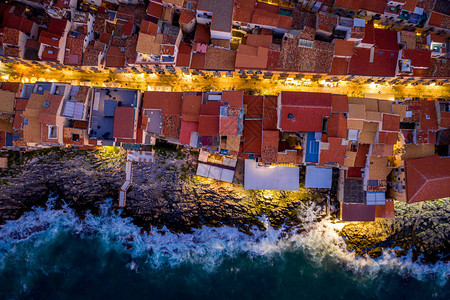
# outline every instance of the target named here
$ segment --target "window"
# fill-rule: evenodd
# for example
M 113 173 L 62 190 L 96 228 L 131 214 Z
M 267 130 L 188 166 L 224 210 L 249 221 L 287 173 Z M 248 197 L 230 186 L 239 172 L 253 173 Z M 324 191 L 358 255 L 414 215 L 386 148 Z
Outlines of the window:
M 76 142 L 80 141 L 80 137 L 79 134 L 72 134 L 72 141 Z
M 29 125 L 29 120 L 26 118 L 24 118 L 24 123 L 22 124 L 26 125 L 24 126 Z
M 57 139 L 58 137 L 58 127 L 54 125 L 49 125 L 48 128 L 48 138 L 51 139 Z
M 430 115 L 426 115 L 426 119 L 429 120 L 430 119 Z
M 288 119 L 293 119 L 294 117 L 295 116 L 291 113 L 288 114 Z
M 43 103 L 44 108 L 45 107 L 49 107 L 50 106 L 50 102 L 46 101 Z

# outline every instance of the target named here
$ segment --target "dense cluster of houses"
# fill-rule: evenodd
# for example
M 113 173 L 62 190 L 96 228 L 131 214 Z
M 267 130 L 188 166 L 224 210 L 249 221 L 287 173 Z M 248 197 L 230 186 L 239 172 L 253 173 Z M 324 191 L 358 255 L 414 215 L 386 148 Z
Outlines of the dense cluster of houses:
M 157 139 L 200 150 L 197 175 L 227 182 L 233 182 L 237 165 L 244 164 L 244 188 L 249 189 L 272 190 L 298 190 L 300 186 L 300 168 L 304 168 L 306 173 L 304 185 L 308 188 L 336 189 L 341 206 L 341 218 L 346 221 L 368 221 L 384 217 L 393 217 L 393 199 L 410 203 L 450 196 L 450 105 L 449 101 L 419 100 L 392 101 L 364 98 L 354 98 L 336 94 L 283 91 L 277 96 L 248 95 L 241 91 L 203 92 L 163 92 L 107 87 L 74 86 L 66 83 L 37 82 L 33 84 L 4 82 L 0 87 L 0 148 L 18 150 L 54 146 L 71 146 L 86 149 L 102 146 L 120 146 L 134 150 L 144 145 L 153 145 Z
M 448 61 L 448 38 L 450 34 L 450 6 L 447 0 L 325 0 L 321 1 L 215 0 L 150 0 L 147 6 L 141 0 L 86 0 L 82 2 L 74 0 L 19 0 L 0 4 L 0 54 L 11 63 L 27 65 L 32 64 L 46 68 L 65 68 L 97 72 L 108 69 L 118 72 L 127 71 L 166 74 L 180 72 L 197 75 L 238 76 L 245 78 L 270 78 L 276 73 L 285 78 L 293 74 L 300 78 L 308 74 L 336 80 L 371 76 L 383 80 L 393 77 L 418 78 L 445 78 L 450 77 L 450 67 Z

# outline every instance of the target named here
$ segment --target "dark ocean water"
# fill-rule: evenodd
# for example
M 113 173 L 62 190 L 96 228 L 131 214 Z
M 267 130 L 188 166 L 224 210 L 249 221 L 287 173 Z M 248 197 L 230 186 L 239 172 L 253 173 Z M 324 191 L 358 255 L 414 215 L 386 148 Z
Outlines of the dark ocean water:
M 61 210 L 37 209 L 24 215 L 21 219 L 6 224 L 0 230 L 0 299 L 220 299 L 450 299 L 450 265 L 443 263 L 428 265 L 410 261 L 410 257 L 399 259 L 387 252 L 380 259 L 357 259 L 345 250 L 342 240 L 336 233 L 330 221 L 312 222 L 304 234 L 286 234 L 284 230 L 269 229 L 265 232 L 255 231 L 253 236 L 244 235 L 233 228 L 204 228 L 187 235 L 177 235 L 164 230 L 155 229 L 149 234 L 142 234 L 139 228 L 109 210 L 110 204 L 105 203 L 101 217 L 89 216 L 81 221 L 68 207 Z

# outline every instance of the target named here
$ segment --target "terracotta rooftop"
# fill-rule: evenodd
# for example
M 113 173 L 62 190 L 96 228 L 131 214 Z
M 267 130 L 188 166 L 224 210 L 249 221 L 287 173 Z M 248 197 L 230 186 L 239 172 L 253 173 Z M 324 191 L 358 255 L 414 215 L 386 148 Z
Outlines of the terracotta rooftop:
M 192 53 L 192 55 L 190 67 L 192 69 L 199 70 L 203 70 L 205 67 L 205 61 L 206 55 L 203 53 Z
M 278 154 L 279 132 L 277 131 L 263 131 L 262 136 L 261 160 L 261 162 L 266 163 L 276 163 L 277 161 Z
M 10 114 L 14 113 L 15 97 L 15 93 L 10 91 L 4 90 L 0 90 L 0 100 L 1 98 L 0 105 L 0 112 L 5 113 L 10 113 Z
M 207 27 L 203 24 L 197 24 L 195 33 L 194 38 L 194 42 L 197 43 L 205 44 L 209 44 L 210 40 L 210 33 Z
M 267 65 L 269 50 L 268 48 L 258 47 L 254 47 L 242 44 L 239 44 L 238 50 L 237 50 L 235 66 L 238 69 L 253 69 L 251 70 L 260 69 L 266 69 Z
M 335 57 L 333 57 L 331 69 L 329 73 L 331 75 L 347 75 L 348 73 L 348 71 L 349 59 L 345 58 Z
M 431 58 L 431 51 L 427 50 L 404 49 L 403 49 L 402 54 L 402 58 L 405 59 L 410 59 L 411 61 L 411 66 L 416 67 L 423 68 L 427 68 L 430 66 Z
M 51 33 L 47 31 L 42 31 L 39 37 L 39 42 L 45 44 L 55 47 L 59 47 L 59 42 L 61 38 L 61 36 L 56 34 Z
M 322 143 L 319 157 L 319 164 L 336 163 L 343 166 L 347 147 L 347 143 L 341 138 L 329 137 L 327 143 Z M 328 149 L 322 148 L 325 145 L 327 145 Z
M 193 20 L 195 20 L 195 13 L 192 12 L 187 10 L 182 10 L 181 15 L 180 13 L 179 23 L 182 24 L 187 24 L 191 22 Z
M 262 137 L 262 120 L 244 120 L 244 135 L 243 152 L 248 153 L 261 153 Z
M 281 116 L 279 122 L 280 129 L 284 131 L 296 131 L 317 132 L 321 132 L 322 130 L 323 117 L 331 115 L 331 94 L 282 91 L 281 94 L 282 103 L 281 112 Z
M 317 30 L 326 31 L 324 32 L 332 33 L 334 29 L 337 25 L 338 21 L 337 17 L 333 15 L 329 15 L 322 12 L 318 14 L 317 19 Z
M 16 29 L 29 34 L 32 30 L 34 22 L 23 17 L 18 16 L 8 13 L 4 15 L 3 26 L 4 27 L 9 28 Z
M 115 109 L 114 119 L 113 138 L 120 138 L 133 139 L 134 137 L 135 111 L 135 107 L 122 107 L 116 106 Z
M 344 113 L 332 113 L 330 117 L 328 119 L 328 126 L 327 133 L 328 137 L 337 137 L 346 139 L 347 137 L 347 118 Z
M 234 136 L 238 135 L 238 125 L 239 123 L 238 116 L 220 116 L 219 123 L 219 134 L 222 136 Z
M 162 3 L 159 3 L 155 1 L 150 1 L 150 2 L 147 9 L 147 14 L 156 18 L 161 18 L 163 7 Z
M 41 57 L 42 60 L 55 61 L 57 61 L 58 58 L 59 48 L 52 47 L 48 46 L 45 46 L 43 51 Z
M 264 96 L 250 95 L 244 95 L 244 104 L 246 107 L 246 118 L 250 119 L 255 118 L 262 118 L 263 114 L 263 102 Z
M 199 123 L 197 122 L 191 122 L 183 121 L 182 119 L 181 123 L 180 134 L 179 139 L 180 143 L 189 145 L 190 143 L 191 136 L 192 132 L 197 132 Z
M 123 68 L 125 65 L 125 54 L 121 49 L 121 48 L 114 46 L 110 46 L 107 53 L 106 58 L 106 67 L 108 67 Z
M 181 116 L 182 103 L 182 99 L 183 93 L 181 92 L 168 92 L 150 91 L 146 91 L 143 98 L 142 107 L 144 109 L 161 109 L 163 114 L 168 114 Z
M 236 55 L 236 51 L 217 48 L 208 46 L 206 53 L 205 60 L 205 69 L 210 70 L 227 70 L 234 71 L 235 69 Z
M 179 139 L 181 128 L 181 119 L 179 115 L 166 114 L 162 114 L 162 135 Z
M 332 97 L 332 112 L 348 112 L 348 99 L 346 95 L 339 95 L 333 94 Z
M 199 136 L 219 136 L 219 116 L 217 115 L 200 115 L 199 119 L 199 123 L 198 132 Z
M 277 130 L 277 96 L 273 96 L 265 95 L 263 101 L 263 129 L 266 130 Z
M 411 203 L 448 197 L 450 196 L 450 157 L 441 157 L 434 156 L 430 157 L 408 160 L 405 161 L 406 189 L 406 202 Z
M 49 32 L 58 35 L 63 36 L 68 22 L 70 22 L 66 19 L 61 19 L 51 18 L 49 26 L 47 30 Z
M 255 7 L 256 0 L 235 0 L 235 3 L 233 13 L 233 21 L 235 21 L 243 23 L 250 23 L 253 12 L 253 11 Z
M 395 73 L 397 65 L 397 61 L 398 51 L 394 51 L 380 50 L 375 49 L 373 57 L 373 62 L 370 62 L 370 55 L 371 49 L 365 48 L 356 48 L 355 52 L 350 61 L 348 72 L 348 74 L 358 75 L 379 76 L 395 76 Z
M 19 46 L 19 41 L 20 31 L 15 29 L 8 28 L 4 28 L 3 35 L 3 44 L 7 44 Z
M 365 10 L 376 13 L 381 14 L 383 14 L 386 5 L 386 1 L 384 0 L 362 0 L 361 2 L 360 9 Z
M 336 56 L 351 57 L 353 54 L 354 46 L 354 42 L 350 41 L 347 41 L 339 39 L 335 39 L 334 42 L 335 44 L 334 51 L 335 49 L 334 56 Z
M 202 98 L 201 94 L 199 95 L 192 95 L 186 93 L 186 91 L 183 95 L 182 106 L 181 111 L 182 119 L 183 121 L 198 122 L 199 120 L 201 105 Z
M 353 10 L 357 10 L 360 8 L 361 0 L 335 0 L 334 5 L 335 6 L 349 9 Z
M 231 107 L 235 107 L 242 108 L 243 106 L 243 98 L 244 94 L 243 91 L 223 91 L 222 94 L 222 103 Z
M 400 118 L 398 115 L 388 114 L 383 113 L 382 128 L 382 130 L 389 131 L 399 131 L 400 122 Z
M 273 36 L 271 35 L 248 34 L 247 36 L 246 45 L 254 47 L 259 47 L 270 48 L 272 43 Z
M 56 125 L 56 120 L 58 112 L 62 104 L 63 96 L 59 95 L 48 95 L 48 96 L 45 101 L 49 104 L 47 106 L 43 105 L 43 106 L 40 113 L 40 121 L 43 125 L 44 124 Z

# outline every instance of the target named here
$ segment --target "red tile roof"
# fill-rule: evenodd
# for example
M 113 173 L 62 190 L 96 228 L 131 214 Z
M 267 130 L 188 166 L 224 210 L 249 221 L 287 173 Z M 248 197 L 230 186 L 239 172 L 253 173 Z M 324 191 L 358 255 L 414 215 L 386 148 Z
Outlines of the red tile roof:
M 262 135 L 262 120 L 244 120 L 244 135 L 243 152 L 250 153 L 261 153 Z
M 387 114 L 383 113 L 382 128 L 382 130 L 389 131 L 399 131 L 400 121 L 400 117 L 397 115 Z
M 361 43 L 368 44 L 375 44 L 375 29 L 373 24 L 367 23 L 369 24 L 365 24 L 364 31 L 364 36 L 361 42 Z
M 239 46 L 236 55 L 236 60 L 235 65 L 237 69 L 266 69 L 268 60 L 269 50 L 268 48 L 258 47 L 254 47 L 243 44 L 239 44 Z
M 393 155 L 393 145 L 387 144 L 373 144 L 372 147 L 372 156 L 388 156 Z
M 259 47 L 270 48 L 272 43 L 273 36 L 271 35 L 248 34 L 247 36 L 246 45 L 254 47 Z
M 263 96 L 251 95 L 244 95 L 244 105 L 246 105 L 247 109 L 246 118 L 262 118 L 263 114 Z
M 198 132 L 200 136 L 219 136 L 219 116 L 217 115 L 200 115 L 199 119 L 199 123 Z
M 448 197 L 450 196 L 450 157 L 442 157 L 434 156 L 430 157 L 408 160 L 405 161 L 406 187 L 406 202 L 411 203 Z
M 349 59 L 346 58 L 334 57 L 333 58 L 331 69 L 329 73 L 331 75 L 347 75 L 348 73 L 348 71 Z
M 421 106 L 420 128 L 422 129 L 429 130 L 437 130 L 438 128 L 437 116 L 435 102 L 433 101 L 422 101 Z
M 367 155 L 369 151 L 370 145 L 366 144 L 359 144 L 355 161 L 354 167 L 361 167 L 359 168 L 365 167 L 365 163 L 367 158 Z
M 41 57 L 42 60 L 55 61 L 57 61 L 58 58 L 59 48 L 45 46 L 43 51 Z
M 47 30 L 49 32 L 58 35 L 63 36 L 67 25 L 68 21 L 67 19 L 61 19 L 51 18 L 49 26 Z
M 15 29 L 5 28 L 4 27 L 3 36 L 3 44 L 8 44 L 12 45 L 19 46 L 19 43 L 20 31 Z
M 181 24 L 187 24 L 191 22 L 193 20 L 195 20 L 195 14 L 192 12 L 187 10 L 183 10 L 180 15 L 179 22 Z
M 361 2 L 361 0 L 335 0 L 334 5 L 339 7 L 346 8 L 353 10 L 358 10 L 360 6 Z
M 243 91 L 223 91 L 222 94 L 222 103 L 231 107 L 235 107 L 242 108 L 243 106 L 243 98 L 244 94 Z
M 338 112 L 348 112 L 348 100 L 347 95 L 337 95 L 333 94 L 332 97 L 332 111 L 333 113 Z
M 414 67 L 423 68 L 427 68 L 430 66 L 431 60 L 431 51 L 427 50 L 406 49 L 403 49 L 402 54 L 402 58 L 405 59 L 410 59 L 411 61 L 411 65 Z
M 380 29 L 376 29 L 374 30 L 375 40 L 375 44 L 377 49 L 382 51 L 383 50 L 387 50 L 397 52 L 399 51 L 399 48 L 397 36 L 398 36 L 396 31 L 390 30 Z
M 349 67 L 348 74 L 358 75 L 379 76 L 395 76 L 395 73 L 397 65 L 397 61 L 398 51 L 393 51 L 379 50 L 375 49 L 374 54 L 373 62 L 370 62 L 370 49 L 366 48 L 356 48 L 355 52 L 350 61 Z
M 319 162 L 321 164 L 332 163 L 336 163 L 342 165 L 344 164 L 345 155 L 347 147 L 347 145 L 345 142 L 343 146 L 343 139 L 341 138 L 329 137 L 328 140 L 328 145 L 329 143 L 328 150 L 320 149 Z
M 333 31 L 336 26 L 338 22 L 337 17 L 333 15 L 326 14 L 322 12 L 321 11 L 318 15 L 317 24 L 317 30 L 321 30 L 327 32 L 333 32 Z
M 226 136 L 231 135 L 229 136 L 234 136 L 238 135 L 238 122 L 239 124 L 238 116 L 227 116 L 225 117 L 221 116 L 219 120 L 219 134 L 222 136 Z
M 10 14 L 9 13 L 4 16 L 3 27 L 11 28 L 19 30 L 29 34 L 31 32 L 34 22 L 25 18 Z
M 375 205 L 367 205 L 359 203 L 341 203 L 341 219 L 344 221 L 374 221 L 375 219 Z
M 266 130 L 277 130 L 277 96 L 271 96 L 265 95 L 263 101 L 263 129 Z
M 183 96 L 181 112 L 183 122 L 184 121 L 198 122 L 201 108 L 202 95 L 192 95 L 185 93 Z
M 205 53 L 192 53 L 192 57 L 190 65 L 191 70 L 192 69 L 199 70 L 203 70 L 205 66 L 205 57 L 206 57 Z
M 382 144 L 389 144 L 391 145 L 396 144 L 398 138 L 398 134 L 399 133 L 395 132 L 379 131 L 379 133 L 378 142 Z
M 383 14 L 386 4 L 386 0 L 362 0 L 360 7 L 362 10 L 366 10 L 372 12 L 380 14 Z
M 51 33 L 47 31 L 42 31 L 39 37 L 39 42 L 45 44 L 56 47 L 59 47 L 59 42 L 61 38 L 61 36 L 56 34 Z
M 147 14 L 149 15 L 157 18 L 160 19 L 163 11 L 163 6 L 162 4 L 151 1 L 148 6 L 147 10 Z
M 264 130 L 262 134 L 262 139 L 261 158 L 261 162 L 268 163 L 276 163 L 277 161 L 278 153 L 279 135 L 279 131 L 270 131 Z
M 354 49 L 354 42 L 350 41 L 347 41 L 339 39 L 335 39 L 334 42 L 335 46 L 334 48 L 335 50 L 334 55 L 337 56 L 351 57 L 353 55 Z
M 134 137 L 135 110 L 135 107 L 124 107 L 117 106 L 115 109 L 114 119 L 113 138 L 120 138 L 133 139 Z
M 328 137 L 332 137 L 347 138 L 347 118 L 344 113 L 332 113 L 330 118 L 329 116 L 328 121 L 328 128 L 327 133 Z
M 125 53 L 121 51 L 121 48 L 119 47 L 114 46 L 110 46 L 107 53 L 106 58 L 106 67 L 121 68 L 125 66 Z
M 450 112 L 441 111 L 441 120 L 440 127 L 450 128 Z
M 428 24 L 432 26 L 441 27 L 443 19 L 444 19 L 444 14 L 439 13 L 432 11 L 428 21 Z
M 58 112 L 59 109 L 62 103 L 63 97 L 64 96 L 58 95 L 48 95 L 47 99 L 45 101 L 49 103 L 49 105 L 47 106 L 42 107 L 40 114 L 40 123 L 44 124 L 55 125 L 56 125 L 56 120 Z
M 180 143 L 188 145 L 190 144 L 190 141 L 192 132 L 197 132 L 199 124 L 198 122 L 192 122 L 182 121 L 181 124 L 180 136 L 179 139 Z
M 249 23 L 251 20 L 252 15 L 255 5 L 256 0 L 235 0 L 235 6 L 233 12 L 233 21 L 237 21 L 243 23 Z
M 331 115 L 331 94 L 321 93 L 293 92 L 289 91 L 281 91 L 282 106 L 281 109 L 280 128 L 284 131 L 295 131 L 318 132 L 322 132 L 323 117 Z
M 183 67 L 189 67 L 191 62 L 191 57 L 192 47 L 186 43 L 185 42 L 181 42 L 179 48 L 177 56 L 176 66 Z
M 181 116 L 182 100 L 183 92 L 168 92 L 150 91 L 146 91 L 143 98 L 142 107 L 144 109 L 161 109 L 163 114 L 168 114 Z
M 375 205 L 375 218 L 394 218 L 395 216 L 395 214 L 394 201 L 387 201 L 386 200 L 385 205 Z
M 197 24 L 195 33 L 194 38 L 194 42 L 196 43 L 205 44 L 209 44 L 210 42 L 210 32 L 206 25 L 201 24 Z

